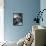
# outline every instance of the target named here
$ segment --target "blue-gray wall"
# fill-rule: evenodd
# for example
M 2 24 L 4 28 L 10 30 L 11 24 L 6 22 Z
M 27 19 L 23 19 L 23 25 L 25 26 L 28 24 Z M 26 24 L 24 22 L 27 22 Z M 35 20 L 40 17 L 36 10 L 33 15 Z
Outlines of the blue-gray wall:
M 21 38 L 23 37 L 31 30 L 32 26 L 32 22 L 34 18 L 35 16 L 36 18 L 36 14 L 35 14 L 38 10 L 39 12 L 40 6 L 40 0 L 7 0 L 3 1 L 5 2 L 4 6 L 5 5 L 4 9 L 5 7 L 4 11 L 4 15 L 5 19 L 4 20 L 5 24 L 4 22 L 5 30 L 4 28 L 5 32 L 5 40 L 10 41 L 17 41 Z M 16 12 L 14 13 L 19 12 L 23 13 L 23 26 L 13 26 L 13 13 Z

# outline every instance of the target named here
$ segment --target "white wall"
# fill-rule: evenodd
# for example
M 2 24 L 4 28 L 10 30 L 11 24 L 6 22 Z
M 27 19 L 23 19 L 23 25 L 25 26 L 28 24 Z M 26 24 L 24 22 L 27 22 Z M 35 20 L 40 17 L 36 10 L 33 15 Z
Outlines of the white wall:
M 0 42 L 4 41 L 4 0 L 0 0 Z

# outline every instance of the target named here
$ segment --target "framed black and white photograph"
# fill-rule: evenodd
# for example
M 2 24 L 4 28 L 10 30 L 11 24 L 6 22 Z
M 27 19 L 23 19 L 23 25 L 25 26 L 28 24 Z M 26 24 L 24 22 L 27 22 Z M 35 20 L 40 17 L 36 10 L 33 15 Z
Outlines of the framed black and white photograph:
M 22 26 L 23 24 L 23 14 L 21 13 L 13 13 L 13 25 L 15 25 Z

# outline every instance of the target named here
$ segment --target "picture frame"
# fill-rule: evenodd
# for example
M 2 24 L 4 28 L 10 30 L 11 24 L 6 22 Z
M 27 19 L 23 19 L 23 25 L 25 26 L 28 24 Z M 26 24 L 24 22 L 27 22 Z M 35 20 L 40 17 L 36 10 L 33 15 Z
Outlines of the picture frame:
M 23 13 L 13 13 L 13 25 L 16 26 L 22 26 L 23 24 Z

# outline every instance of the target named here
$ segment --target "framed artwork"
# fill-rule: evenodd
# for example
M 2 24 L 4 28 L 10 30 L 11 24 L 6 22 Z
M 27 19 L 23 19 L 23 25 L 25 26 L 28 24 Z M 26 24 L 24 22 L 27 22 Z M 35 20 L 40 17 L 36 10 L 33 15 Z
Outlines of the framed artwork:
M 23 14 L 21 13 L 13 13 L 13 25 L 16 26 L 16 25 L 21 26 L 23 25 Z

